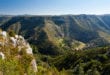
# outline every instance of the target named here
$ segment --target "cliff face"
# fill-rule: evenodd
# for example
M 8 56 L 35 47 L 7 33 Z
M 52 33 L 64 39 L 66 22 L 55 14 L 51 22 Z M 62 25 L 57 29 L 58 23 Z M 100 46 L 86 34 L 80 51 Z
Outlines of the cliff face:
M 37 72 L 37 68 L 36 61 L 34 58 L 33 54 L 32 49 L 29 44 L 25 39 L 23 39 L 25 38 L 20 35 L 16 35 L 11 32 L 8 33 L 5 31 L 0 30 L 0 56 L 2 60 L 3 61 L 8 62 L 12 60 L 16 62 L 18 64 L 15 64 L 19 66 L 14 68 L 15 69 L 19 69 L 21 66 L 22 69 L 20 70 L 24 69 L 24 73 L 25 71 L 27 73 L 26 69 L 29 68 L 33 70 L 33 72 Z M 0 69 L 1 73 L 3 71 L 1 64 L 0 66 L 1 67 Z M 0 64 L 2 63 L 1 61 Z M 9 63 L 12 64 L 14 63 Z M 12 67 L 11 65 L 10 67 Z

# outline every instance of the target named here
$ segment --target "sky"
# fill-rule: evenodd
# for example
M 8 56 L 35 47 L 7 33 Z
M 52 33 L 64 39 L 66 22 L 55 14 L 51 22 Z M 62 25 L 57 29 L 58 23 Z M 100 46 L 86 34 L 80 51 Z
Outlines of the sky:
M 110 0 L 0 0 L 0 14 L 7 15 L 25 15 L 23 14 L 32 15 L 58 15 L 73 14 L 73 15 L 76 14 L 110 14 Z

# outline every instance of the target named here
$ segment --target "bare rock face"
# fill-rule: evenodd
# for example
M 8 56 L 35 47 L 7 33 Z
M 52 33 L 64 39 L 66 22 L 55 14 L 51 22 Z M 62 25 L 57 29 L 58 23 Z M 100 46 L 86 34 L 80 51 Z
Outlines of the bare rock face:
M 36 60 L 34 58 L 31 62 L 32 70 L 33 68 L 34 72 L 37 72 L 37 66 L 36 68 L 37 64 L 36 66 Z
M 23 37 L 19 35 L 10 36 L 6 31 L 4 31 L 0 30 L 0 55 L 1 59 L 3 59 L 4 60 L 9 58 L 10 57 L 15 58 L 21 61 L 24 59 L 25 61 L 25 57 L 28 57 L 27 63 L 29 63 L 28 66 L 30 66 L 34 72 L 37 72 L 37 66 L 36 61 L 33 55 L 32 49 L 29 44 L 24 38 L 25 37 Z
M 0 53 L 0 57 L 3 59 L 5 59 L 5 55 L 1 52 Z

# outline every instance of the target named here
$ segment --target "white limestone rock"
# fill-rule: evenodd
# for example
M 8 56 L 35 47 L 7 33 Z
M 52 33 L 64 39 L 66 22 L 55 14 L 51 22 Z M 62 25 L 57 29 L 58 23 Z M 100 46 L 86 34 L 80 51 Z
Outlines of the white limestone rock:
M 15 37 L 10 37 L 10 41 L 11 40 L 14 47 L 17 45 L 17 39 L 13 38 Z
M 28 54 L 34 54 L 32 52 L 32 48 L 31 47 L 27 47 L 26 52 Z
M 18 38 L 22 40 L 23 41 L 24 41 L 24 37 L 23 37 L 19 35 Z
M 2 36 L 7 37 L 7 35 L 6 31 L 2 31 L 1 34 Z
M 38 71 L 37 68 L 36 60 L 34 58 L 31 62 L 31 65 L 34 72 L 37 72 Z
M 4 43 L 0 41 L 0 46 L 4 46 Z
M 15 38 L 18 39 L 18 36 L 20 35 L 15 35 Z
M 0 57 L 3 59 L 5 59 L 5 55 L 1 52 L 0 53 Z

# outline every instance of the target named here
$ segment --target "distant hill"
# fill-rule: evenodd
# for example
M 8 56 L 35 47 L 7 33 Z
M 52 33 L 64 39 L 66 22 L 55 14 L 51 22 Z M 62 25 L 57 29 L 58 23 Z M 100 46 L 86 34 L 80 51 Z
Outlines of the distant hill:
M 82 14 L 84 15 L 70 15 L 52 16 L 31 16 L 27 15 L 23 16 L 0 16 L 0 28 L 1 28 L 8 31 L 10 30 L 14 30 L 16 34 L 19 34 L 23 36 L 33 45 L 37 46 L 40 53 L 47 54 L 53 54 L 51 55 L 57 54 L 63 52 L 63 50 L 68 50 L 66 49 L 75 50 L 79 50 L 84 48 L 93 47 L 108 45 L 110 42 L 110 15 L 86 15 Z

